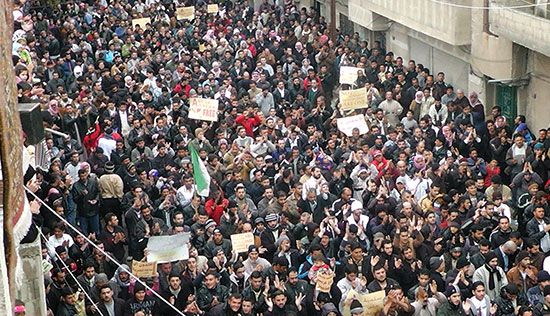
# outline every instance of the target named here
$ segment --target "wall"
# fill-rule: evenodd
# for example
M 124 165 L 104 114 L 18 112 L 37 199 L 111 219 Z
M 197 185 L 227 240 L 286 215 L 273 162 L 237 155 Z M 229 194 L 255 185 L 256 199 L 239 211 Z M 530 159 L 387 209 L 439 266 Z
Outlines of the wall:
M 513 57 L 512 50 L 513 42 L 503 37 L 499 37 L 483 31 L 483 20 L 484 10 L 472 10 L 471 17 L 472 40 L 471 53 L 471 64 L 473 72 L 480 76 L 485 75 L 494 79 L 504 79 L 513 77 L 512 73 Z M 484 1 L 478 0 L 471 4 L 479 6 L 484 5 Z
M 513 9 L 496 9 L 490 11 L 490 15 L 491 31 L 510 40 L 528 48 L 550 56 L 550 31 L 550 20 L 536 16 L 532 14 Z M 498 7 L 503 5 L 498 1 L 492 0 L 490 6 Z
M 470 28 L 470 23 L 463 23 L 470 20 L 470 10 L 456 7 L 452 7 L 445 4 L 427 0 L 419 1 L 397 0 L 360 0 L 361 6 L 367 8 L 372 11 L 389 19 L 406 26 L 414 30 L 418 30 L 427 35 L 452 45 L 467 45 L 471 43 Z
M 21 299 L 26 305 L 27 315 L 46 315 L 46 308 L 44 282 L 44 278 L 42 266 L 42 257 L 40 241 L 40 237 L 33 243 L 20 245 L 18 251 L 21 261 L 23 270 L 25 277 L 22 284 L 17 290 L 17 298 Z
M 529 84 L 527 87 L 526 104 L 525 108 L 519 108 L 517 112 L 526 115 L 528 124 L 531 130 L 535 133 L 538 129 L 550 127 L 550 113 L 548 104 L 548 100 L 550 100 L 550 77 L 547 76 L 550 72 L 550 57 L 544 55 L 536 52 L 531 51 L 529 54 L 529 60 L 528 69 L 531 73 L 531 79 Z

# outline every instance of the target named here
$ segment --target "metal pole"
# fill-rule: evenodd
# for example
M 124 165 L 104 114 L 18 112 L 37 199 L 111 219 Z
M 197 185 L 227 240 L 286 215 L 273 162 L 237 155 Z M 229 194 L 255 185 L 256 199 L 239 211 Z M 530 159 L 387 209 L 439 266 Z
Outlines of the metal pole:
M 331 19 L 329 28 L 331 40 L 336 41 L 336 0 L 330 0 L 330 19 Z

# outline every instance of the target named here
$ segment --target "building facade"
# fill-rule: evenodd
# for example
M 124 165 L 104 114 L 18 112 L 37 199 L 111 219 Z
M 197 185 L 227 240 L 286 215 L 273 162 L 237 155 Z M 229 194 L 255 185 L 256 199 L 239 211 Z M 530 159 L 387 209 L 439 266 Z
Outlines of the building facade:
M 412 59 L 430 69 L 433 74 L 442 71 L 446 74 L 446 80 L 456 88 L 478 92 L 487 112 L 495 105 L 502 106 L 504 115 L 511 119 L 520 114 L 526 115 L 529 126 L 533 132 L 550 126 L 550 113 L 546 104 L 550 97 L 550 24 L 549 7 L 540 0 L 422 0 L 415 1 L 399 0 L 336 0 L 337 22 L 340 28 L 356 32 L 371 43 L 375 40 L 381 41 L 389 51 L 406 60 Z M 330 18 L 330 0 L 312 0 L 310 5 L 318 6 L 323 16 Z

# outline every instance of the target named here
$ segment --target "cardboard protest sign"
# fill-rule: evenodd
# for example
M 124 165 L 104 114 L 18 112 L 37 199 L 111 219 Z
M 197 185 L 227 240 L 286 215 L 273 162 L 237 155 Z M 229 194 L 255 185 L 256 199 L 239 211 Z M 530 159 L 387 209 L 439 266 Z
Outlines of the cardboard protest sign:
M 340 104 L 340 108 L 346 110 L 350 109 L 354 109 L 367 108 L 368 106 L 367 91 L 364 87 L 359 89 L 349 90 L 340 90 L 339 93 Z
M 357 73 L 358 70 L 363 70 L 364 72 L 364 69 L 356 67 L 345 66 L 341 66 L 340 69 L 340 84 L 355 84 L 355 80 L 356 81 L 358 76 Z
M 189 233 L 181 233 L 176 235 L 164 236 L 153 236 L 149 238 L 147 246 L 148 255 L 147 256 L 147 261 L 152 262 L 163 263 L 181 260 L 185 260 L 189 258 L 189 251 L 188 246 L 190 235 Z
M 255 242 L 254 236 L 250 231 L 249 233 L 233 234 L 231 237 L 232 246 L 233 250 L 237 253 L 247 252 L 250 245 L 254 245 L 254 240 Z
M 323 271 L 319 271 L 316 276 L 316 289 L 320 292 L 330 293 L 331 288 L 334 281 L 334 276 L 335 276 L 333 272 L 329 270 L 325 270 Z
M 193 20 L 195 16 L 195 8 L 192 6 L 188 7 L 181 7 L 176 9 L 176 12 L 177 20 L 185 20 L 185 19 L 189 20 Z
M 156 273 L 157 263 L 155 262 L 144 262 L 133 260 L 132 265 L 132 273 L 138 277 L 144 277 L 142 278 L 150 277 L 154 277 Z
M 218 108 L 219 102 L 218 100 L 201 98 L 190 98 L 189 101 L 190 105 L 188 117 L 192 119 L 195 119 L 209 121 L 218 121 Z
M 218 4 L 208 4 L 207 7 L 207 13 L 210 14 L 215 14 L 219 12 L 219 8 Z
M 379 291 L 367 294 L 361 294 L 356 291 L 352 289 L 348 293 L 346 299 L 350 299 L 354 297 L 360 301 L 364 309 L 363 316 L 374 316 L 383 309 L 383 307 L 385 296 L 385 291 Z M 344 305 L 342 313 L 345 316 L 350 316 L 351 314 L 349 305 Z
M 133 19 L 132 22 L 132 27 L 134 28 L 137 26 L 135 25 L 140 25 L 141 28 L 144 29 L 146 25 L 151 23 L 151 19 L 147 17 L 148 18 L 141 18 Z
M 352 136 L 353 129 L 358 128 L 360 135 L 366 134 L 369 130 L 368 126 L 366 122 L 363 114 L 358 114 L 360 115 L 356 115 L 337 119 L 337 126 L 339 130 L 348 136 Z

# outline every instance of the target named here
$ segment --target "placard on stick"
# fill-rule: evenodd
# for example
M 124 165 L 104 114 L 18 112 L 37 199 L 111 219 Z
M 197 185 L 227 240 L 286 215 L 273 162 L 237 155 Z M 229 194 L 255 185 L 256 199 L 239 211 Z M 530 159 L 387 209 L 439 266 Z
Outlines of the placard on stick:
M 254 236 L 250 231 L 249 233 L 233 234 L 231 237 L 232 246 L 233 250 L 237 253 L 247 252 L 250 245 L 254 245 Z
M 192 6 L 188 6 L 190 7 L 181 7 L 176 9 L 176 15 L 178 20 L 185 20 L 185 19 L 189 20 L 193 20 L 195 16 L 194 14 L 195 12 L 195 8 Z
M 215 14 L 219 12 L 219 8 L 218 4 L 208 4 L 207 7 L 207 13 L 210 14 Z
M 144 262 L 133 260 L 132 265 L 132 273 L 138 277 L 142 278 L 141 277 L 145 278 L 149 277 L 153 277 L 156 275 L 156 271 L 157 263 L 155 262 Z
M 133 19 L 132 22 L 132 27 L 134 28 L 137 26 L 135 25 L 140 25 L 141 28 L 144 29 L 146 25 L 151 23 L 151 19 L 147 17 L 145 18 L 141 18 Z

